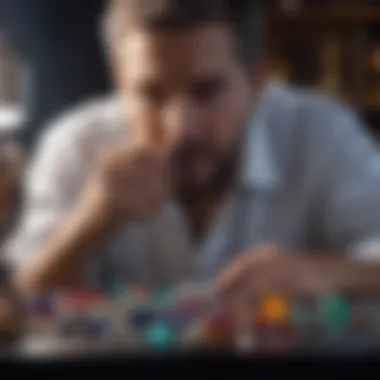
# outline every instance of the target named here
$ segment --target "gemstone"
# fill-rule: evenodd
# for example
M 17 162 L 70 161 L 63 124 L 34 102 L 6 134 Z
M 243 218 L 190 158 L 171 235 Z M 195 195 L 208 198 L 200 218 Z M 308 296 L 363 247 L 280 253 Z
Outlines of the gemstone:
M 322 319 L 322 323 L 324 327 L 328 333 L 337 334 L 345 333 L 350 325 L 351 319 L 351 306 L 347 299 L 344 298 L 337 295 L 329 295 L 322 300 L 320 304 L 320 315 Z
M 259 313 L 264 320 L 271 321 L 279 321 L 288 318 L 289 314 L 289 304 L 286 298 L 278 295 L 271 295 L 264 298 L 261 302 L 259 306 Z
M 157 322 L 150 325 L 147 330 L 147 336 L 148 344 L 150 348 L 168 348 L 172 347 L 176 337 L 175 331 L 170 324 L 161 322 Z
M 233 318 L 231 318 L 231 315 L 225 315 L 221 315 L 213 316 L 207 322 L 205 326 L 205 337 L 208 342 L 213 343 L 230 343 L 233 341 L 235 332 L 235 326 Z

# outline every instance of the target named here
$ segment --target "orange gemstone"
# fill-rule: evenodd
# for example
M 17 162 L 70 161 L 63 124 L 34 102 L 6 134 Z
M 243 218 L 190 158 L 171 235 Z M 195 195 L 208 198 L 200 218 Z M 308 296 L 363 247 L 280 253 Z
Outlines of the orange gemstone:
M 272 322 L 283 320 L 289 318 L 289 304 L 287 299 L 281 296 L 275 295 L 271 295 L 271 296 L 264 298 L 261 302 L 259 306 L 259 314 L 262 319 L 268 321 L 274 321 Z

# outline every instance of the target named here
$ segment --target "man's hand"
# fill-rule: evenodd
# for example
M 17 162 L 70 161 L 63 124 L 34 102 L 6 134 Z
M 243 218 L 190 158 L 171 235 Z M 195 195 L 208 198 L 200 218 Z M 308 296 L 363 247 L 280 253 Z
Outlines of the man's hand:
M 20 274 L 19 283 L 22 288 L 28 291 L 45 291 L 60 290 L 75 287 L 82 283 L 87 265 L 91 255 L 105 245 L 118 229 L 128 222 L 152 218 L 169 195 L 169 172 L 165 152 L 141 147 L 134 146 L 130 147 L 113 148 L 100 157 L 93 176 L 82 195 L 77 205 L 57 229 L 52 238 L 40 252 L 36 254 L 36 260 Z
M 170 179 L 169 166 L 167 160 L 168 155 L 162 151 L 137 146 L 129 147 L 114 148 L 100 157 L 95 175 L 83 197 L 85 202 L 90 202 L 93 211 L 106 220 L 141 220 L 153 217 L 169 195 Z
M 312 256 L 300 255 L 295 255 L 290 252 L 286 252 L 275 245 L 265 245 L 243 254 L 220 275 L 217 281 L 217 292 L 221 295 L 235 297 L 239 298 L 246 297 L 253 300 L 263 295 L 276 293 L 291 296 L 296 296 L 317 297 L 330 291 L 333 290 L 333 283 L 330 283 L 329 272 L 324 269 L 329 266 L 324 261 Z

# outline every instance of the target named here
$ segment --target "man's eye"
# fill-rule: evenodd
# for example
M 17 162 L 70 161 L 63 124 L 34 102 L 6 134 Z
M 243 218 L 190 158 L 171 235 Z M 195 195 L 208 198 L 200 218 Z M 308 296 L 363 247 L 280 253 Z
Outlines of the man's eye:
M 165 95 L 163 91 L 159 88 L 155 86 L 147 86 L 142 88 L 141 88 L 139 92 L 141 97 L 143 98 L 150 103 L 158 104 L 163 102 L 165 98 Z
M 221 81 L 209 81 L 201 83 L 194 88 L 194 95 L 197 100 L 203 102 L 207 102 L 212 101 L 218 97 L 223 91 L 225 87 L 225 83 Z

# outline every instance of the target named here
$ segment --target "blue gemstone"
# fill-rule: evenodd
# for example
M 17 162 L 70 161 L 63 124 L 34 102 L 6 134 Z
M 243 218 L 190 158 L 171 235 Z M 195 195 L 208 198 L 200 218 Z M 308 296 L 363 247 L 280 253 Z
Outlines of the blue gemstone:
M 164 323 L 155 323 L 148 327 L 147 334 L 147 338 L 149 347 L 154 348 L 168 348 L 172 347 L 175 340 L 175 332 L 173 328 L 170 324 Z

